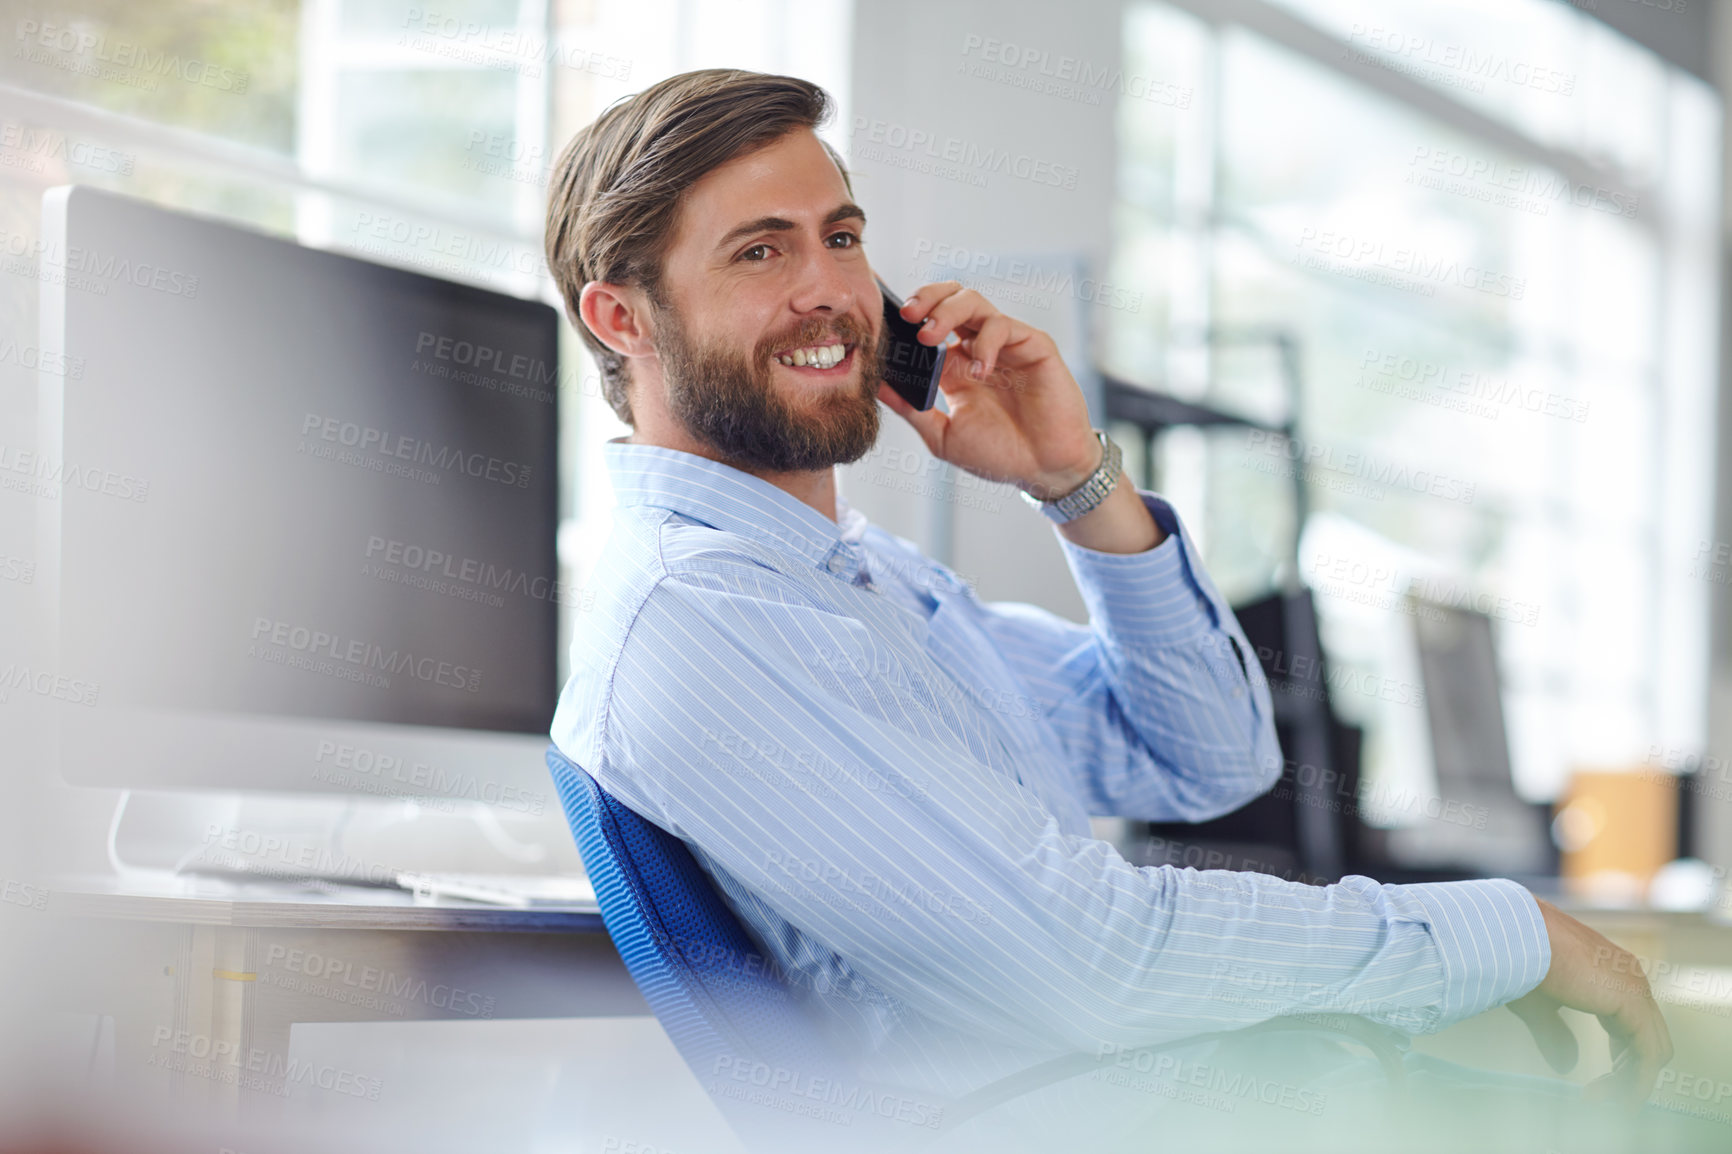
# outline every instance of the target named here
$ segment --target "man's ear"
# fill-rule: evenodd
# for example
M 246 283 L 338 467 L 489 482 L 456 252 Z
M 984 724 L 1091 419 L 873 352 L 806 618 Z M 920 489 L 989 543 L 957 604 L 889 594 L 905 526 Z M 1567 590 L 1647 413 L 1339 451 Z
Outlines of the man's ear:
M 636 287 L 597 281 L 585 283 L 580 293 L 579 308 L 581 321 L 604 345 L 623 356 L 639 357 L 653 354 L 654 348 L 647 301 L 642 291 Z

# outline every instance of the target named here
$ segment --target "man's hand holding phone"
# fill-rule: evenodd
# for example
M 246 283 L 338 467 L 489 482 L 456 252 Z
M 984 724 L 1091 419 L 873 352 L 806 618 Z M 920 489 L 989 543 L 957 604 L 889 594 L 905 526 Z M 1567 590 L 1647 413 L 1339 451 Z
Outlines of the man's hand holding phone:
M 939 384 L 951 412 L 919 411 L 887 383 L 880 385 L 879 398 L 910 423 L 936 457 L 987 480 L 1010 483 L 1038 496 L 1057 496 L 1079 487 L 1098 466 L 1100 453 L 1081 390 L 1048 334 L 1005 315 L 978 293 L 953 280 L 925 285 L 901 304 L 900 317 L 921 326 L 917 339 L 924 345 L 941 348 L 953 332 L 959 338 L 944 362 Z

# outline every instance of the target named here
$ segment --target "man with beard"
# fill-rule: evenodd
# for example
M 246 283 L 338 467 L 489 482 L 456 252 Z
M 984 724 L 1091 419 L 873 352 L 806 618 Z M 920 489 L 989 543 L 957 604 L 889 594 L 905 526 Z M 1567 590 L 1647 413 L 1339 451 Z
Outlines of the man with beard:
M 902 309 L 933 346 L 955 337 L 941 383 L 950 411 L 916 412 L 881 382 L 883 323 L 859 208 L 840 159 L 814 133 L 829 109 L 824 91 L 796 78 L 707 69 L 674 77 L 609 108 L 562 152 L 551 184 L 546 250 L 572 319 L 602 368 L 604 395 L 634 433 L 604 446 L 619 505 L 615 532 L 593 575 L 597 604 L 578 624 L 552 737 L 565 755 L 631 808 L 682 839 L 770 958 L 802 991 L 812 1013 L 883 1079 L 955 1094 L 1062 1052 L 1109 1054 L 1307 1012 L 1345 1012 L 1415 1035 L 1508 1003 L 1556 1065 L 1573 1063 L 1574 1038 L 1557 1012 L 1565 1004 L 1600 1015 L 1622 1060 L 1600 1089 L 1641 1101 L 1671 1054 L 1665 1025 L 1632 957 L 1507 879 L 1405 886 L 1352 877 L 1322 888 L 1249 873 L 1136 867 L 1090 833 L 1089 815 L 1200 821 L 1231 811 L 1272 786 L 1282 770 L 1267 684 L 1171 506 L 1130 484 L 1051 339 L 953 281 L 923 286 Z M 834 465 L 859 460 L 878 438 L 880 400 L 913 426 L 935 457 L 980 478 L 1016 485 L 1050 518 L 1091 617 L 1085 628 L 1027 604 L 979 602 L 952 572 L 867 521 L 836 493 Z M 1024 1134 L 1107 1137 L 1139 1104 L 1101 1079 L 1080 1078 L 1003 1108 Z

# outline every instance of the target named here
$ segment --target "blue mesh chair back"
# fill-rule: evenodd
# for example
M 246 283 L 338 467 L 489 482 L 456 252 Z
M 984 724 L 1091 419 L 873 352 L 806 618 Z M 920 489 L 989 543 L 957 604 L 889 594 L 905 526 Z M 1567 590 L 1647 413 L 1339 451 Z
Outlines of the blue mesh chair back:
M 760 952 L 683 842 L 611 797 L 589 774 L 550 746 L 547 761 L 609 933 L 632 978 L 689 1067 L 744 1138 L 771 1136 L 785 1140 L 791 1130 L 810 1130 L 784 1108 L 762 1108 L 765 1095 L 822 1083 L 848 1084 L 849 1068 L 824 1042 L 768 959 Z M 838 1146 L 833 1125 L 816 1131 Z

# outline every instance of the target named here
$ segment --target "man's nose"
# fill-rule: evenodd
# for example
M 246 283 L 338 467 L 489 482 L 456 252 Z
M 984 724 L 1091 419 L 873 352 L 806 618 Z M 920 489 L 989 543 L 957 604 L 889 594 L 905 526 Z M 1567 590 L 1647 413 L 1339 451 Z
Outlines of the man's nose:
M 791 304 L 796 311 L 803 313 L 826 309 L 839 313 L 851 312 L 855 303 L 855 292 L 851 279 L 841 266 L 834 251 L 821 244 L 816 252 L 808 252 L 799 259 Z

